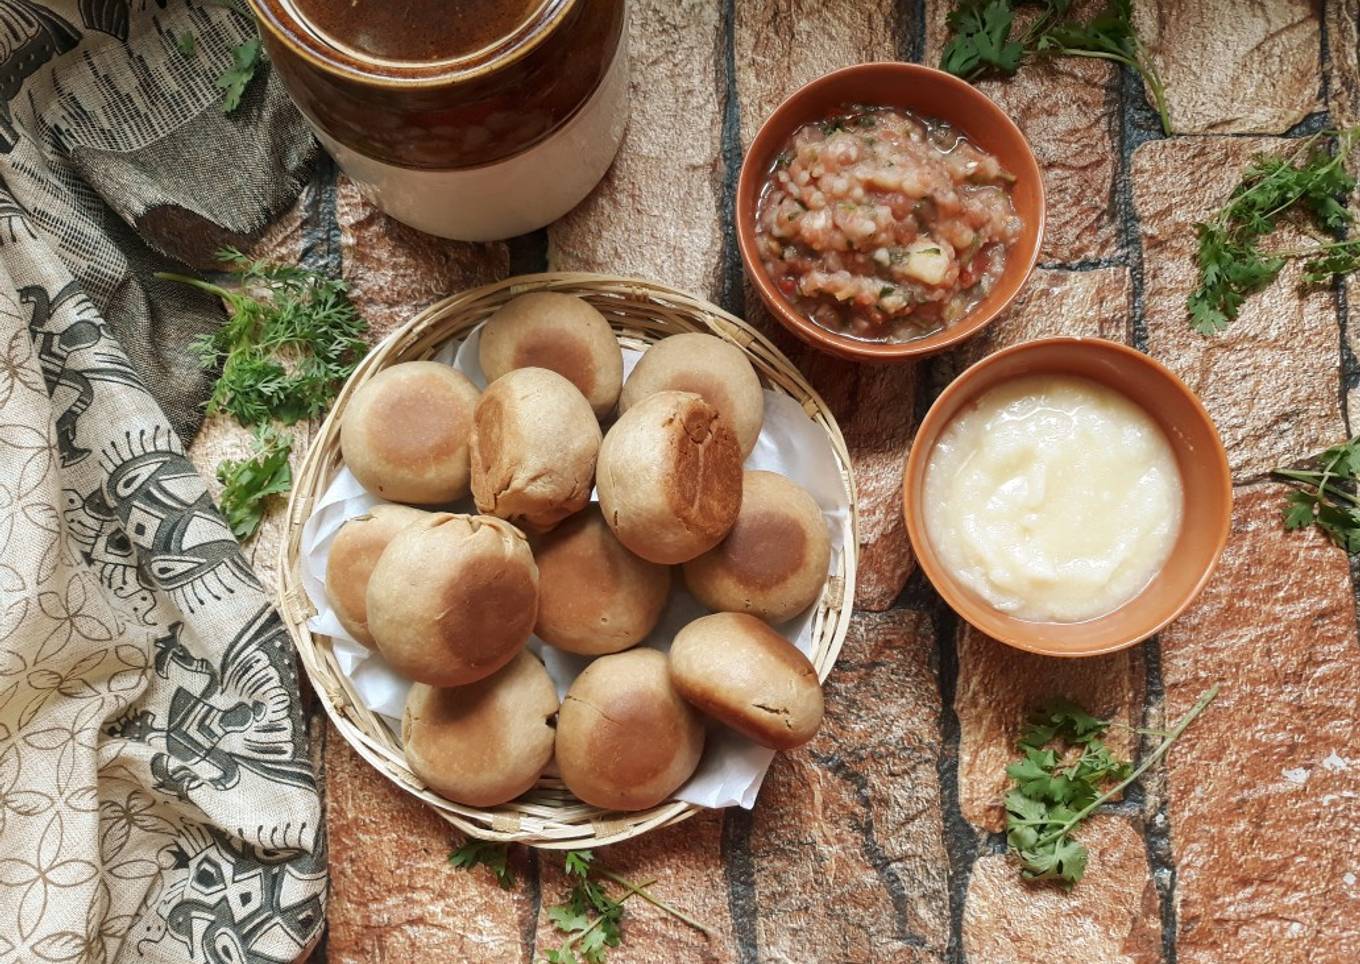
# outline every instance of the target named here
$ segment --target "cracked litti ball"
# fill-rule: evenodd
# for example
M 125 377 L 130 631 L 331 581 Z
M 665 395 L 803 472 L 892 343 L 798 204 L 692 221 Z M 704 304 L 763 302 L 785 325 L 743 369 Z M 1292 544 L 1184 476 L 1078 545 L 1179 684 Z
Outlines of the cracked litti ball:
M 683 391 L 698 394 L 724 416 L 735 433 L 743 459 L 750 454 L 756 443 L 763 423 L 764 395 L 758 378 L 748 357 L 740 348 L 714 335 L 693 332 L 668 336 L 648 349 L 630 374 L 619 399 L 620 414 L 625 413 L 648 396 L 663 391 Z
M 427 360 L 396 364 L 376 374 L 358 389 L 344 413 L 339 436 L 344 463 L 367 490 L 389 501 L 420 505 L 439 505 L 457 500 L 468 493 L 470 471 L 469 446 L 473 413 L 480 392 L 466 376 L 449 366 Z
M 596 416 L 605 417 L 617 404 L 622 383 L 623 366 L 621 349 L 605 317 L 581 298 L 554 292 L 531 292 L 517 296 L 493 313 L 481 331 L 478 360 L 489 383 L 518 368 L 536 367 L 549 369 L 567 378 L 585 396 Z
M 715 408 L 694 393 L 666 391 L 648 396 L 624 413 L 605 436 L 599 455 L 596 481 L 602 512 L 613 533 L 625 547 L 645 559 L 662 564 L 681 564 L 711 549 L 725 536 L 739 515 L 742 481 L 741 455 L 733 431 Z
M 830 560 L 830 540 L 824 516 L 812 496 L 802 486 L 779 474 L 766 471 L 746 471 L 743 476 L 742 502 L 737 521 L 723 540 L 713 549 L 684 565 L 683 574 L 687 588 L 706 607 L 717 612 L 746 612 L 772 623 L 781 623 L 801 613 L 818 598 L 827 579 Z
M 741 613 L 717 613 L 691 622 L 676 635 L 668 656 L 671 682 L 683 698 L 702 712 L 765 747 L 785 751 L 810 741 L 819 728 L 823 714 L 823 696 L 814 666 L 803 653 L 759 618 Z
M 558 648 L 581 655 L 596 656 L 625 650 L 643 640 L 655 627 L 666 604 L 671 588 L 671 568 L 642 559 L 623 546 L 608 528 L 597 506 L 592 505 L 535 542 L 534 553 L 540 576 L 540 600 L 535 635 Z
M 558 770 L 569 790 L 584 802 L 604 809 L 624 811 L 645 810 L 667 799 L 691 776 L 698 764 L 704 745 L 704 727 L 697 713 L 677 694 L 668 677 L 666 656 L 654 649 L 642 648 L 604 656 L 590 663 L 571 685 L 559 713 L 555 750 Z
M 476 807 L 493 807 L 514 799 L 531 788 L 552 757 L 555 739 L 554 718 L 559 706 L 554 684 L 537 657 L 523 649 L 509 664 L 490 676 L 465 686 L 441 689 L 417 683 L 409 691 L 403 716 L 402 741 L 408 765 L 428 786 L 453 802 Z
M 375 644 L 368 627 L 366 598 L 370 577 L 383 551 L 398 532 L 428 515 L 427 511 L 399 505 L 376 505 L 365 514 L 347 520 L 333 539 L 328 556 L 325 583 L 326 594 L 341 624 L 354 639 L 370 648 Z
M 563 519 L 581 510 L 589 501 L 601 439 L 600 427 L 584 396 L 561 375 L 543 368 L 521 368 L 510 372 L 493 382 L 482 396 L 474 413 L 471 446 L 472 490 L 478 511 L 500 517 L 533 532 L 546 532 Z
M 523 532 L 495 517 L 433 513 L 398 532 L 381 555 L 369 581 L 366 599 L 369 629 L 379 652 L 395 671 L 410 680 L 434 686 L 462 686 L 490 675 L 513 659 L 532 633 L 537 608 L 538 572 Z

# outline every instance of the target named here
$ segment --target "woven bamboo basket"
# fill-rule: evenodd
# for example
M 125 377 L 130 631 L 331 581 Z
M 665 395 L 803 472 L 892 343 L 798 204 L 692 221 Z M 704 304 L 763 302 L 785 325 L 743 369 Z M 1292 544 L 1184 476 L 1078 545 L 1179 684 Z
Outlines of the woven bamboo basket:
M 528 291 L 547 290 L 579 296 L 597 308 L 611 324 L 622 346 L 643 349 L 670 334 L 706 330 L 744 349 L 766 387 L 794 398 L 828 437 L 849 496 L 850 518 L 840 550 L 839 568 L 829 578 L 813 621 L 814 651 L 811 658 L 822 681 L 827 677 L 845 638 L 853 604 L 857 558 L 858 513 L 848 454 L 841 432 L 826 404 L 785 356 L 753 328 L 714 305 L 659 284 L 630 278 L 580 273 L 549 273 L 516 277 L 451 296 L 427 308 L 380 343 L 358 366 L 322 425 L 300 468 L 287 510 L 287 538 L 280 550 L 278 594 L 286 624 L 318 697 L 340 734 L 379 772 L 471 837 L 550 848 L 579 849 L 614 843 L 685 820 L 702 808 L 672 800 L 644 812 L 610 813 L 580 802 L 555 778 L 545 776 L 526 795 L 499 807 L 481 810 L 456 804 L 431 791 L 407 768 L 400 743 L 388 726 L 364 705 L 336 662 L 329 637 L 313 635 L 306 623 L 316 613 L 301 583 L 302 527 L 341 464 L 339 429 L 343 413 L 358 387 L 381 370 L 396 363 L 429 358 L 447 341 L 463 337 L 511 298 Z

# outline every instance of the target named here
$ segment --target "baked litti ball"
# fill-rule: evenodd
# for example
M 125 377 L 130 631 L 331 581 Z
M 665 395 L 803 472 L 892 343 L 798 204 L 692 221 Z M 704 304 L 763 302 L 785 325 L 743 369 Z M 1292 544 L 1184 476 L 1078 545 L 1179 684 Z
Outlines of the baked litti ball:
M 468 493 L 470 468 L 468 447 L 478 390 L 468 378 L 448 365 L 426 361 L 400 363 L 383 370 L 360 387 L 344 413 L 339 437 L 345 463 L 365 489 L 390 501 L 432 506 L 453 501 Z
M 666 391 L 647 396 L 621 416 L 603 439 L 598 463 L 596 484 L 603 515 L 620 542 L 634 553 L 655 563 L 674 564 L 688 561 L 712 548 L 723 538 L 737 518 L 741 495 L 741 456 L 734 434 L 715 409 L 696 394 Z
M 812 496 L 798 484 L 776 472 L 746 471 L 743 476 L 741 509 L 734 527 L 717 547 L 684 565 L 684 580 L 691 593 L 711 611 L 747 612 L 772 623 L 781 623 L 804 611 L 820 594 L 827 578 L 830 559 L 830 540 L 824 516 Z
M 530 636 L 537 611 L 538 573 L 524 534 L 506 522 L 493 517 L 434 513 L 396 533 L 372 572 L 366 598 L 369 628 L 379 652 L 396 672 L 411 680 L 435 686 L 460 686 L 487 677 L 513 659 Z
M 764 395 L 756 373 L 745 353 L 734 345 L 716 336 L 694 332 L 669 336 L 650 347 L 635 366 L 623 388 L 619 402 L 620 413 L 624 413 L 648 396 L 661 391 L 685 391 L 700 395 L 726 418 L 736 435 L 743 459 L 750 454 L 756 443 L 763 423 Z
M 581 510 L 589 501 L 601 439 L 600 427 L 585 397 L 564 377 L 545 368 L 519 368 L 494 381 L 483 394 L 475 410 L 471 444 L 472 490 L 478 511 L 503 518 L 532 531 L 545 532 L 566 517 Z
M 597 416 L 606 416 L 615 406 L 621 389 L 623 370 L 621 349 L 605 317 L 581 298 L 554 292 L 532 292 L 515 297 L 495 312 L 482 329 L 478 356 L 488 382 L 493 382 L 511 370 L 528 367 L 547 368 L 565 377 L 581 391 Z
M 784 750 L 809 742 L 819 727 L 823 716 L 823 697 L 815 669 L 805 655 L 763 621 L 742 613 L 718 613 L 695 620 L 677 634 L 668 655 L 671 681 L 682 697 L 700 710 L 765 747 Z
M 554 685 L 539 659 L 524 649 L 509 664 L 490 676 L 466 686 L 440 689 L 416 683 L 407 696 L 402 726 L 402 738 L 407 765 L 430 787 L 453 802 L 476 807 L 493 807 L 516 798 L 532 787 L 552 756 L 556 734 L 551 721 L 559 706 Z
M 595 505 L 571 518 L 536 543 L 534 555 L 539 569 L 539 606 L 535 635 L 558 648 L 578 654 L 593 656 L 618 652 L 639 643 L 655 627 L 666 604 L 672 584 L 669 567 L 646 561 L 626 549 L 613 534 Z
M 428 513 L 422 510 L 400 505 L 377 505 L 364 514 L 347 520 L 332 541 L 327 563 L 325 589 L 337 617 L 348 633 L 357 641 L 371 647 L 375 644 L 368 627 L 366 597 L 369 580 L 377 561 L 393 537 L 407 526 L 425 517 Z
M 695 771 L 703 749 L 704 727 L 699 717 L 677 693 L 669 680 L 666 657 L 655 649 L 645 648 L 599 657 L 573 681 L 559 712 L 556 740 L 556 762 L 564 783 L 577 797 L 588 804 L 610 810 L 632 811 L 650 808 L 668 798 Z

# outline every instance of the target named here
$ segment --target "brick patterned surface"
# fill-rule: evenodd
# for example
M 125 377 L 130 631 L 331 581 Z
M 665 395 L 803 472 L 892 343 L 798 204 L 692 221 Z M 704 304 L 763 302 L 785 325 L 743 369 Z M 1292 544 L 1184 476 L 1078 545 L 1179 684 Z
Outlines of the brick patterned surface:
M 1160 136 L 1136 78 L 1107 65 L 1073 62 L 1033 68 L 983 88 L 1021 122 L 1043 164 L 1051 209 L 1042 267 L 1005 319 L 965 347 L 915 366 L 856 367 L 804 350 L 774 328 L 745 287 L 727 221 L 741 151 L 765 113 L 799 83 L 836 66 L 873 58 L 937 59 L 949 3 L 882 0 L 638 0 L 633 6 L 633 112 L 623 152 L 599 189 L 576 211 L 537 236 L 494 245 L 463 245 L 427 238 L 385 219 L 328 165 L 259 250 L 343 273 L 379 335 L 441 295 L 522 269 L 577 268 L 654 276 L 716 300 L 776 336 L 836 410 L 854 458 L 864 520 L 859 612 L 828 688 L 828 723 L 813 745 L 777 760 L 754 811 L 712 814 L 605 851 L 600 858 L 633 879 L 644 879 L 715 929 L 709 940 L 646 905 L 630 903 L 626 943 L 610 961 L 1178 961 L 1360 959 L 1360 746 L 1356 739 L 1360 660 L 1353 578 L 1344 555 L 1320 539 L 1279 529 L 1279 489 L 1261 481 L 1268 468 L 1345 436 L 1360 386 L 1359 281 L 1340 291 L 1301 291 L 1292 275 L 1255 298 L 1227 335 L 1205 340 L 1185 328 L 1182 301 L 1192 285 L 1193 222 L 1214 208 L 1251 152 L 1281 143 L 1271 138 Z M 915 571 L 898 513 L 900 467 L 920 411 L 949 379 L 990 350 L 1056 332 L 1122 339 L 1168 363 L 1200 393 L 1222 428 L 1238 484 L 1234 532 L 1223 566 L 1202 599 L 1158 640 L 1102 660 L 1055 662 L 1013 652 L 961 626 Z M 455 873 L 444 862 L 457 835 L 370 770 L 329 728 L 321 726 L 334 880 L 326 958 L 338 961 L 530 961 L 553 945 L 544 913 L 564 888 L 557 856 L 516 853 L 521 885 L 507 894 L 482 873 Z M 1360 122 L 1360 4 L 1355 0 L 1136 0 L 1137 15 L 1168 84 L 1174 121 L 1185 133 L 1281 135 L 1320 110 L 1335 124 Z M 1051 693 L 1065 692 L 1128 724 L 1157 725 L 1180 714 L 1211 680 L 1225 684 L 1220 700 L 1128 798 L 1084 831 L 1093 855 L 1087 878 L 1071 894 L 1021 883 L 999 837 L 1002 774 L 1023 709 Z M 191 449 L 202 471 L 245 449 L 240 430 L 211 421 Z M 281 533 L 275 517 L 251 549 L 267 579 Z

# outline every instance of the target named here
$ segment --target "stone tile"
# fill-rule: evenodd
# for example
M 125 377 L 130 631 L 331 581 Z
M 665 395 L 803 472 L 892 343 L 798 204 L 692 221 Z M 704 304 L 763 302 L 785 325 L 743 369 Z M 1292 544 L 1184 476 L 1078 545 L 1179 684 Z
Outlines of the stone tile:
M 361 194 L 357 186 L 341 173 L 336 188 L 336 215 L 341 231 L 342 275 L 350 285 L 351 298 L 370 325 L 373 343 L 435 301 L 469 288 L 499 280 L 508 275 L 509 259 L 507 246 L 501 242 L 477 244 L 445 240 L 417 231 L 386 216 Z
M 997 350 L 1040 338 L 1062 335 L 1103 338 L 1126 343 L 1130 316 L 1131 281 L 1128 269 L 1120 267 L 1075 271 L 1038 268 L 1007 312 L 970 340 L 932 363 L 950 372 L 957 372 Z
M 1144 667 L 1141 646 L 1105 656 L 1077 659 L 1050 658 L 1017 650 L 991 639 L 964 624 L 958 643 L 959 673 L 954 706 L 960 722 L 959 769 L 959 797 L 962 816 L 981 829 L 1000 832 L 1006 826 L 1002 800 L 1009 784 L 1004 768 L 1017 757 L 1016 742 L 1030 713 L 1050 698 L 1070 697 L 1098 717 L 1131 726 L 1139 725 L 1144 691 Z M 1133 758 L 1136 742 L 1130 730 L 1112 726 L 1105 740 L 1113 752 L 1125 759 Z
M 1328 103 L 1334 123 L 1341 128 L 1360 123 L 1360 0 L 1328 0 L 1324 7 L 1330 64 L 1328 91 Z
M 1222 961 L 1225 947 L 1239 960 L 1360 960 L 1360 732 L 1360 651 L 1351 576 L 1346 556 L 1315 532 L 1285 532 L 1279 518 L 1285 487 L 1263 484 L 1237 490 L 1233 530 L 1221 567 L 1198 604 L 1160 636 L 1167 719 L 1178 719 L 1213 682 L 1223 686 L 1217 699 L 1170 751 L 1167 779 L 1171 845 L 1177 869 L 1178 959 L 1190 963 Z
M 936 766 L 939 752 L 939 704 L 931 623 L 927 616 L 898 608 L 888 613 L 858 615 L 827 687 L 827 718 L 819 735 L 806 747 L 776 758 L 754 812 L 750 848 L 755 872 L 758 942 L 762 960 L 793 961 L 942 960 L 949 937 L 947 868 Z
M 333 728 L 328 727 L 325 752 L 326 820 L 330 850 L 331 891 L 328 906 L 327 960 L 333 964 L 364 964 L 375 961 L 441 964 L 449 961 L 528 962 L 536 910 L 527 851 L 512 847 L 519 883 L 513 890 L 501 890 L 489 871 L 457 871 L 447 863 L 447 855 L 463 838 L 424 804 L 397 789 L 354 752 Z
M 1132 168 L 1134 204 L 1142 225 L 1148 352 L 1168 365 L 1201 397 L 1220 430 L 1235 478 L 1247 478 L 1309 454 L 1340 439 L 1344 433 L 1337 391 L 1338 325 L 1334 299 L 1328 288 L 1300 289 L 1301 266 L 1291 264 L 1273 285 L 1250 298 L 1226 333 L 1205 337 L 1190 329 L 1184 303 L 1197 284 L 1195 222 L 1211 216 L 1238 181 L 1242 170 L 1254 154 L 1279 148 L 1283 141 L 1263 138 L 1180 138 L 1145 144 L 1135 152 Z M 1284 230 L 1279 241 L 1286 245 L 1303 243 L 1303 236 Z
M 1047 199 L 1047 225 L 1040 258 L 1058 263 L 1118 256 L 1119 234 L 1114 204 L 1114 187 L 1118 158 L 1117 136 L 1118 108 L 1114 66 L 1101 62 L 1068 58 L 1060 61 L 1027 63 L 1013 78 L 982 80 L 976 85 L 1010 115 L 1023 130 L 1043 170 Z M 946 18 L 953 4 L 928 4 L 924 62 L 936 66 L 949 35 Z M 1088 14 L 1102 5 L 1088 2 L 1076 5 Z M 1030 15 L 1021 8 L 1022 21 Z
M 721 6 L 708 0 L 634 0 L 631 7 L 631 116 L 621 151 L 600 186 L 573 211 L 548 228 L 550 265 L 553 270 L 583 270 L 640 277 L 665 282 L 700 296 L 711 297 L 719 290 L 723 244 L 720 210 L 722 198 L 721 130 L 723 111 L 720 41 Z
M 711 928 L 711 938 L 637 897 L 628 900 L 622 926 L 624 936 L 622 945 L 608 953 L 610 964 L 669 964 L 676 961 L 715 963 L 736 961 L 736 944 L 729 912 L 727 886 L 722 854 L 722 812 L 707 810 L 682 823 L 595 851 L 597 862 L 636 884 L 656 881 L 649 889 L 658 897 Z M 562 868 L 562 853 L 543 850 L 539 855 L 542 893 L 536 936 L 537 957 L 561 945 L 564 936 L 553 928 L 546 915 L 548 908 L 565 900 L 570 887 Z M 606 881 L 605 888 L 617 898 L 624 890 Z
M 1165 86 L 1173 129 L 1178 133 L 1283 133 L 1318 107 L 1321 85 L 1319 4 L 1313 0 L 1277 0 L 1273 2 L 1232 0 L 1146 0 L 1136 5 L 1136 23 Z
M 768 115 L 788 96 L 804 84 L 835 69 L 866 61 L 896 59 L 896 4 L 891 0 L 864 0 L 850 4 L 835 0 L 746 0 L 735 5 L 734 37 L 737 92 L 742 143 L 748 144 Z
M 1161 960 L 1161 937 L 1157 894 L 1149 876 L 1144 843 L 1134 827 L 1122 816 L 1097 816 L 1086 822 L 1076 836 L 1088 847 L 1090 858 L 1085 876 L 1069 893 L 1050 885 L 1025 883 L 1014 863 L 1004 854 L 989 854 L 978 859 L 970 875 L 962 926 L 964 952 L 968 960 L 998 964 L 1023 964 L 1034 961 L 1102 962 L 1106 964 L 1152 964 Z
M 906 533 L 902 505 L 902 473 L 906 454 L 917 425 L 916 406 L 919 367 L 915 364 L 873 365 L 843 361 L 807 347 L 784 345 L 791 358 L 832 410 L 843 433 L 850 454 L 860 513 L 860 553 L 855 606 L 877 612 L 891 608 L 917 564 Z M 761 308 L 747 314 L 768 332 L 775 323 Z

